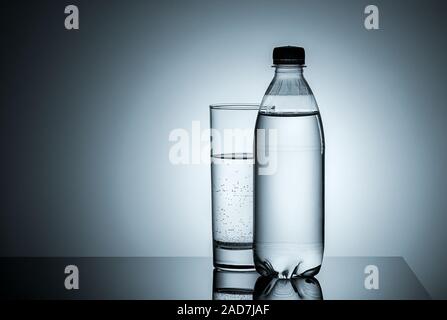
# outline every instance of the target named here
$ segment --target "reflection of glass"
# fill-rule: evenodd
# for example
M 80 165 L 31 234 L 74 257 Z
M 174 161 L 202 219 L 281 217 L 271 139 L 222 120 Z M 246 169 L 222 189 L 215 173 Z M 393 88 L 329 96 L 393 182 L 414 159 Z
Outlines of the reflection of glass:
M 223 105 L 210 105 L 211 144 L 212 207 L 212 216 L 214 251 L 213 250 L 214 266 L 223 269 L 254 269 L 253 254 L 253 146 L 254 130 L 258 109 L 258 105 L 242 104 L 227 104 Z
M 255 286 L 253 297 L 254 300 L 323 300 L 322 290 L 318 281 L 318 280 L 312 277 L 298 277 L 290 279 L 284 279 L 264 277 L 260 276 L 258 279 Z
M 259 275 L 254 271 L 226 271 L 222 270 L 214 269 L 213 276 L 213 300 L 252 300 L 253 296 L 253 292 L 256 281 Z

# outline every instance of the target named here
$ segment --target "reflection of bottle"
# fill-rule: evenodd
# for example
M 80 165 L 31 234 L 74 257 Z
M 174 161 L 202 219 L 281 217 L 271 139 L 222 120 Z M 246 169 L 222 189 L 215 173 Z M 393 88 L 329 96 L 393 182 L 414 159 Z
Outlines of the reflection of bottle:
M 254 271 L 226 271 L 222 270 L 214 269 L 213 274 L 213 300 L 252 300 L 253 296 L 253 292 L 256 281 L 259 275 Z
M 323 298 L 322 290 L 318 281 L 318 280 L 312 277 L 298 277 L 290 279 L 281 279 L 273 277 L 264 277 L 260 276 L 256 283 L 253 298 L 255 300 L 322 300 Z
M 256 124 L 255 182 L 254 253 L 256 269 L 264 276 L 275 275 L 281 278 L 290 278 L 294 276 L 312 276 L 318 273 L 322 262 L 324 239 L 324 141 L 321 117 L 314 95 L 303 75 L 305 49 L 298 47 L 278 47 L 273 50 L 273 61 L 275 69 L 275 75 L 266 92 L 260 107 Z M 273 131 L 277 139 L 266 139 Z

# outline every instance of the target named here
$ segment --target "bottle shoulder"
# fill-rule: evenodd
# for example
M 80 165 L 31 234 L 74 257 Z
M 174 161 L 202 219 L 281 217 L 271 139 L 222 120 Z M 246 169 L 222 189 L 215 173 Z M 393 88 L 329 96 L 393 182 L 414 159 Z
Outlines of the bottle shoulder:
M 317 102 L 310 87 L 304 77 L 296 78 L 279 78 L 275 77 L 270 84 L 262 100 L 260 107 L 261 111 L 276 112 L 287 112 L 298 113 L 317 112 L 319 111 Z
M 274 77 L 269 86 L 265 94 L 274 95 L 313 95 L 312 91 L 309 85 L 304 77 Z

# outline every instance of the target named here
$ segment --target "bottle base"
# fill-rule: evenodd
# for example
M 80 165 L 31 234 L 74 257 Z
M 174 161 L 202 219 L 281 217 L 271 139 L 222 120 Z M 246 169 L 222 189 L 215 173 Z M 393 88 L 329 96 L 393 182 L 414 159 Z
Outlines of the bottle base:
M 296 245 L 275 245 L 270 244 L 266 245 L 255 245 L 254 254 L 255 265 L 257 272 L 266 277 L 275 277 L 285 279 L 289 279 L 293 277 L 311 277 L 317 275 L 319 272 L 321 267 L 323 255 L 323 246 L 321 245 L 300 246 Z

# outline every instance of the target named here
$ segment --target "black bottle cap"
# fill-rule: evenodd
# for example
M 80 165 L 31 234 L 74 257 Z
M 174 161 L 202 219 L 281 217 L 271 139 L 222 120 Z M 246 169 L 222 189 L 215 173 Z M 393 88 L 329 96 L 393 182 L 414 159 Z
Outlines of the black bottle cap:
M 278 47 L 274 48 L 273 53 L 273 63 L 276 65 L 292 64 L 305 65 L 305 52 L 304 48 L 300 47 L 290 46 L 284 46 L 282 47 Z

